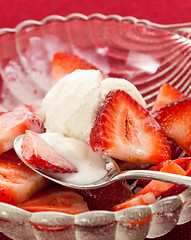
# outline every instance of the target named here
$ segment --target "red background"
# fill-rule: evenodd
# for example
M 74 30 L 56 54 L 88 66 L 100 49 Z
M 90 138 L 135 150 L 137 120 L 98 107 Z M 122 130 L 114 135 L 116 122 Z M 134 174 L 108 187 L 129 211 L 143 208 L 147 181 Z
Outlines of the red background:
M 156 23 L 165 24 L 191 22 L 191 0 L 0 0 L 0 28 L 5 27 L 15 27 L 19 23 L 24 20 L 32 19 L 37 20 L 41 20 L 45 17 L 53 14 L 65 16 L 75 12 L 82 13 L 86 15 L 94 13 L 101 13 L 106 15 L 115 14 L 123 16 L 133 16 L 142 19 L 146 19 Z M 170 239 L 186 240 L 191 239 L 191 225 L 189 223 L 182 226 L 178 226 L 165 237 L 157 238 L 157 240 L 172 240 Z M 0 240 L 7 239 L 2 235 L 0 234 Z
M 48 15 L 53 14 L 57 14 L 65 16 L 71 13 L 76 12 L 83 13 L 87 15 L 97 12 L 102 13 L 107 15 L 112 14 L 118 14 L 122 16 L 128 16 L 128 15 L 143 19 L 147 19 L 154 22 L 159 23 L 179 23 L 191 21 L 191 0 L 117 0 L 50 0 L 0 0 L 0 27 L 14 27 L 20 22 L 27 19 L 31 19 L 40 20 Z

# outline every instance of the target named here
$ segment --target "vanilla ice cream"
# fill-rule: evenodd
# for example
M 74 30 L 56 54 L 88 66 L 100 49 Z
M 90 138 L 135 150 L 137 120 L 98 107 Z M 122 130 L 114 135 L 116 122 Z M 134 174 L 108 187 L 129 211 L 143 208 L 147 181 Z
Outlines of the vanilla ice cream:
M 105 97 L 108 92 L 114 89 L 120 89 L 125 91 L 129 94 L 142 105 L 143 105 L 145 108 L 146 104 L 141 95 L 134 85 L 124 79 L 110 78 L 103 80 L 102 76 L 99 70 L 76 70 L 70 74 L 59 80 L 57 84 L 52 87 L 45 97 L 42 103 L 42 114 L 44 118 L 45 122 L 45 126 L 48 131 L 61 133 L 66 136 L 80 139 L 88 143 L 91 130 L 94 120 L 99 109 Z
M 140 93 L 134 85 L 125 79 L 119 78 L 106 78 L 105 80 L 101 82 L 102 90 L 102 94 L 103 92 L 104 98 L 108 93 L 108 92 L 115 89 L 119 89 L 124 91 L 126 92 L 140 104 L 144 107 L 146 107 L 146 104 L 143 98 Z
M 100 71 L 96 70 L 77 70 L 72 73 L 66 76 L 59 81 L 47 94 L 44 99 L 42 103 L 42 112 L 45 117 L 45 126 L 49 131 L 62 133 L 66 136 L 77 138 L 87 142 L 89 141 L 89 135 L 97 112 L 103 102 L 103 98 L 101 88 L 101 81 L 103 80 Z

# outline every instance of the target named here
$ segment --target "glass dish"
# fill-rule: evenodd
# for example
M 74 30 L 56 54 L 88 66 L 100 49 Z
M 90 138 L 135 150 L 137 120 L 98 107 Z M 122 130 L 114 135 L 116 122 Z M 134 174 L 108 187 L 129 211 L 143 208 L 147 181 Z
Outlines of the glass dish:
M 9 110 L 21 103 L 29 104 L 40 101 L 50 87 L 50 67 L 53 54 L 58 51 L 65 51 L 74 53 L 79 56 L 86 59 L 102 70 L 107 75 L 126 78 L 134 84 L 139 89 L 146 101 L 150 110 L 160 85 L 166 81 L 188 96 L 191 96 L 191 44 L 190 39 L 191 23 L 175 25 L 162 25 L 154 24 L 146 20 L 139 20 L 132 17 L 106 16 L 99 14 L 94 14 L 90 16 L 85 16 L 81 14 L 73 14 L 66 17 L 56 16 L 50 16 L 41 21 L 26 21 L 21 23 L 14 29 L 0 29 L 0 72 L 1 76 L 0 99 L 1 111 Z M 181 194 L 160 200 L 151 205 L 133 207 L 116 212 L 102 211 L 95 211 L 74 215 L 52 212 L 30 213 L 9 204 L 0 203 L 0 231 L 11 238 L 21 240 L 57 240 L 61 239 L 70 240 L 103 240 L 107 239 L 114 240 L 142 240 L 146 238 L 155 238 L 166 234 L 178 224 L 183 224 L 191 220 L 191 188 Z

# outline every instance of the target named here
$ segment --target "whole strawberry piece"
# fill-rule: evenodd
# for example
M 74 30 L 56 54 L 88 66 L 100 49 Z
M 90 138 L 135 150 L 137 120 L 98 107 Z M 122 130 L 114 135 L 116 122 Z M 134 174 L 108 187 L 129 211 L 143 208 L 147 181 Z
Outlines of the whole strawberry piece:
M 170 146 L 160 126 L 149 113 L 149 112 L 140 105 L 127 93 L 121 90 L 114 90 L 109 92 L 99 112 L 98 113 L 90 134 L 90 144 L 93 150 L 94 151 L 100 154 L 104 154 L 121 160 L 139 163 L 143 163 L 156 164 L 170 158 Z
M 121 203 L 126 200 L 131 196 L 131 191 L 128 184 L 127 184 L 126 180 L 121 181 L 115 182 L 107 186 L 96 189 L 83 190 L 79 190 L 79 192 L 87 203 L 90 210 L 110 210 L 117 204 Z
M 155 111 L 153 115 L 164 131 L 166 136 L 174 141 L 189 155 L 191 155 L 191 99 L 184 99 L 176 102 L 174 102 L 163 107 Z
M 58 80 L 66 75 L 72 73 L 74 70 L 79 69 L 86 69 L 84 70 L 93 69 L 98 69 L 96 68 L 85 60 L 73 54 L 65 52 L 58 52 L 54 55 L 52 65 L 52 83 L 55 84 Z
M 58 173 L 70 173 L 77 172 L 77 170 L 66 158 L 55 151 L 46 141 L 41 138 L 38 134 L 28 130 L 24 135 L 21 148 L 22 148 L 21 152 L 23 157 L 28 164 L 36 168 L 37 169 L 44 171 Z

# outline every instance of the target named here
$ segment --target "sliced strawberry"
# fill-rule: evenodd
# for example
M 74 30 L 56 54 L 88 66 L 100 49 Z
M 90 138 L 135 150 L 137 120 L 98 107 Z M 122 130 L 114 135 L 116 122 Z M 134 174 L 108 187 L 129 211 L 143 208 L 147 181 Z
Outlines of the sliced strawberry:
M 54 84 L 61 78 L 77 69 L 86 69 L 84 70 L 93 69 L 98 69 L 92 65 L 85 60 L 73 54 L 65 52 L 59 52 L 54 55 L 52 65 L 52 83 Z
M 91 131 L 90 138 L 90 144 L 93 150 L 94 151 L 100 154 L 105 154 L 121 160 L 142 163 L 156 164 L 170 158 L 170 149 L 169 144 L 160 126 L 149 113 L 149 112 L 140 105 L 127 93 L 121 90 L 114 90 L 109 92 L 98 114 Z
M 177 185 L 173 185 L 170 189 L 161 195 L 162 199 L 163 198 L 170 196 L 173 196 L 181 193 L 188 188 L 183 186 Z M 186 170 L 186 176 L 191 176 L 191 157 L 187 157 L 187 158 L 177 159 L 176 163 L 179 165 L 182 159 L 185 159 L 185 161 L 180 164 L 181 167 L 185 170 Z M 178 161 L 179 159 L 180 161 Z
M 87 203 L 90 210 L 111 210 L 113 206 L 122 202 L 129 198 L 131 195 L 131 191 L 129 187 L 129 186 L 125 180 L 121 181 L 119 181 L 111 184 L 105 187 L 100 188 L 96 189 L 83 190 L 79 190 L 79 192 Z
M 152 180 L 147 186 L 134 195 L 135 196 L 143 195 L 149 192 L 153 192 L 156 198 L 160 196 L 169 189 L 176 184 L 162 182 L 160 181 Z M 175 163 L 169 160 L 170 161 L 166 161 L 164 165 L 161 169 L 160 171 L 163 172 L 174 173 L 172 174 L 186 175 L 186 172 L 179 166 Z
M 191 161 L 190 161 L 186 168 L 187 175 L 190 176 L 191 176 Z
M 57 186 L 55 185 L 52 187 L 44 190 L 36 194 L 24 203 L 19 206 L 21 208 L 30 212 L 52 211 L 68 213 L 69 214 L 76 214 L 89 211 L 88 206 L 87 208 L 87 203 L 83 201 L 83 198 L 78 193 L 73 190 L 61 186 Z
M 41 170 L 46 171 L 57 173 L 59 172 L 62 173 L 70 173 L 77 172 L 77 169 L 64 157 L 58 153 L 36 133 L 33 132 L 29 130 L 27 130 L 23 138 L 22 145 L 22 152 L 21 150 L 22 155 L 26 162 L 36 168 Z
M 144 205 L 148 205 L 153 203 L 157 200 L 156 199 L 153 193 L 152 192 L 148 192 L 150 193 L 147 193 L 143 195 L 141 195 L 126 201 L 123 203 L 119 204 L 115 206 L 114 206 L 113 210 L 116 211 L 117 211 L 127 208 L 135 206 Z
M 170 196 L 174 196 L 179 194 L 186 190 L 188 188 L 183 186 L 177 185 L 172 186 L 169 190 L 168 190 L 161 195 L 161 198 L 165 198 Z
M 167 191 L 172 187 L 176 185 L 175 184 L 152 180 L 151 182 L 142 189 L 131 197 L 131 198 L 120 204 L 119 204 L 113 208 L 116 212 L 116 210 L 120 210 L 126 208 L 126 206 L 129 207 L 129 201 L 136 198 L 140 196 L 143 196 L 148 193 L 153 193 L 156 199 Z M 169 160 L 170 161 L 166 161 L 160 171 L 163 172 L 174 173 L 172 174 L 186 175 L 186 172 L 179 166 L 175 163 Z
M 152 111 L 154 111 L 159 108 L 175 101 L 185 98 L 185 97 L 179 90 L 174 88 L 174 87 L 167 83 L 164 83 L 160 88 L 154 105 Z M 182 152 L 182 150 L 178 144 L 171 139 L 168 139 L 170 145 L 171 151 L 171 159 L 175 159 L 179 157 Z
M 163 107 L 155 111 L 153 115 L 164 131 L 166 136 L 176 142 L 184 151 L 188 153 L 188 155 L 191 155 L 191 99 L 184 99 L 176 102 L 174 102 Z
M 154 105 L 152 111 L 154 111 L 159 108 L 165 105 L 180 99 L 185 98 L 185 97 L 179 90 L 174 88 L 174 87 L 167 83 L 164 83 L 160 88 L 158 92 L 158 94 Z
M 191 157 L 184 157 L 186 158 L 181 158 L 173 160 L 172 161 L 172 162 L 177 164 L 179 166 L 184 170 L 187 171 L 187 168 L 190 166 L 191 162 Z M 150 181 L 151 180 L 145 179 L 139 179 L 136 184 L 136 187 L 138 187 L 142 188 L 146 186 Z M 166 163 L 167 162 L 163 162 L 161 163 L 151 167 L 150 169 L 149 167 L 149 170 L 156 171 L 160 171 L 162 168 Z
M 0 155 L 0 202 L 3 202 L 15 205 L 21 203 L 26 200 L 34 193 L 38 191 L 49 184 L 51 183 L 49 181 L 33 171 L 24 164 L 18 157 L 14 151 L 15 150 L 11 150 L 9 151 L 4 153 Z
M 30 129 L 35 132 L 41 133 L 45 130 L 42 122 L 29 111 L 22 110 L 20 111 L 12 111 L 4 113 L 0 116 L 0 133 L 1 131 L 0 138 L 0 154 L 13 148 L 13 143 L 15 138 L 19 135 L 24 134 L 27 129 Z

